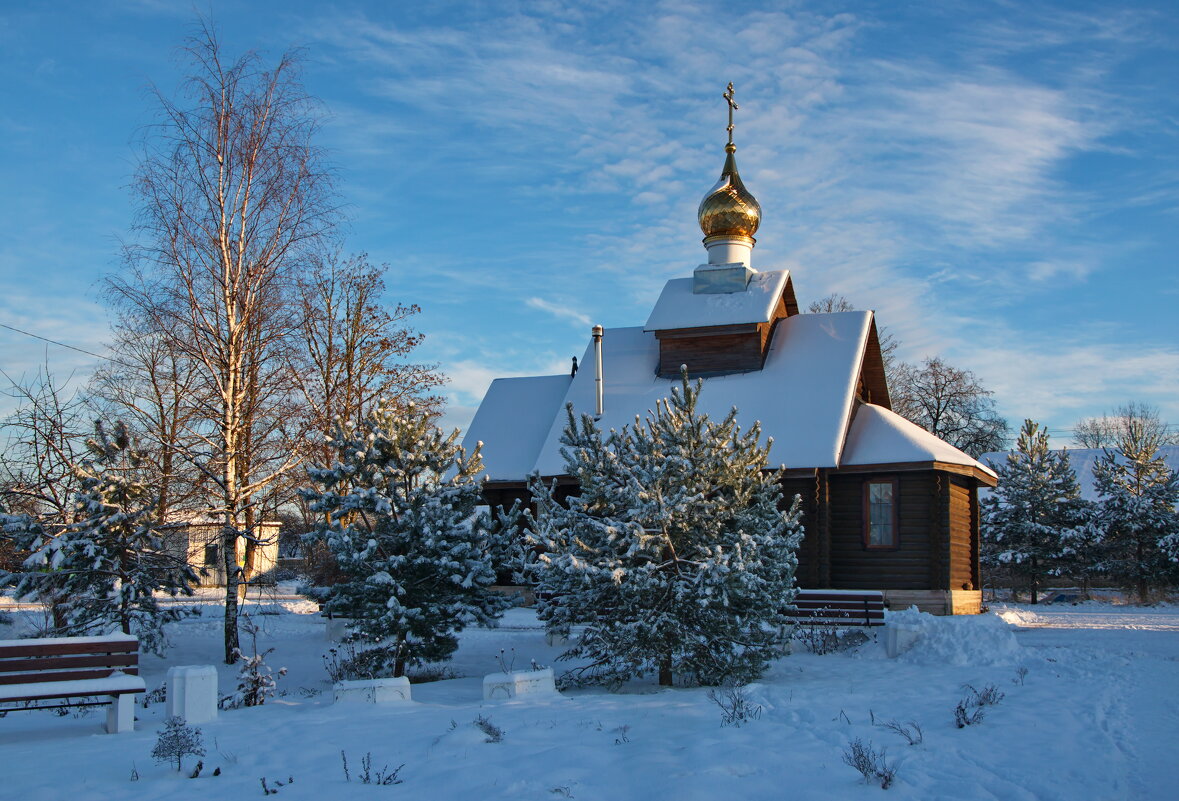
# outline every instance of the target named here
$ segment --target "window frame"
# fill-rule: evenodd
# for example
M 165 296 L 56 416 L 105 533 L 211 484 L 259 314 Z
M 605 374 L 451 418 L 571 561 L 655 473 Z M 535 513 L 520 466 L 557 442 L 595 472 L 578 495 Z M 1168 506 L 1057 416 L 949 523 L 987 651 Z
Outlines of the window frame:
M 890 477 L 875 477 L 867 479 L 863 482 L 862 495 L 862 542 L 864 550 L 881 551 L 894 551 L 900 549 L 899 514 L 899 481 L 896 476 Z M 887 484 L 891 486 L 892 494 L 891 512 L 892 540 L 890 544 L 873 544 L 871 540 L 871 514 L 872 510 L 871 499 L 871 486 L 880 484 Z

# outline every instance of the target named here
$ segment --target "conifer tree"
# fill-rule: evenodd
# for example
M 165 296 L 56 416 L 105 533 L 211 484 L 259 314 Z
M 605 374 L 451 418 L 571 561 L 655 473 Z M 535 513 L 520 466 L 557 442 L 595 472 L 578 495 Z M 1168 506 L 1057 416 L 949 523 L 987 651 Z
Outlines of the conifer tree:
M 1169 469 L 1159 452 L 1161 433 L 1147 425 L 1128 422 L 1119 434 L 1117 450 L 1107 449 L 1094 466 L 1095 487 L 1100 497 L 1095 523 L 1101 533 L 1108 556 L 1105 567 L 1113 579 L 1134 590 L 1140 602 L 1147 601 L 1150 588 L 1172 583 L 1178 574 L 1175 561 L 1179 556 L 1179 514 L 1175 511 L 1179 500 L 1179 472 Z
M 151 488 L 142 481 L 142 456 L 121 420 L 109 435 L 101 422 L 95 423 L 95 436 L 86 443 L 91 457 L 75 468 L 81 487 L 74 501 L 76 522 L 56 534 L 30 521 L 24 529 L 25 542 L 21 543 L 30 553 L 16 584 L 17 596 L 53 597 L 65 621 L 56 633 L 64 635 L 102 634 L 114 628 L 138 636 L 143 648 L 160 654 L 167 645 L 162 626 L 178 617 L 175 611 L 162 609 L 153 595 L 157 592 L 191 595 L 196 576 L 184 560 L 168 552 L 155 517 L 157 499 Z
M 570 406 L 562 451 L 568 473 L 578 481 L 579 491 L 564 507 L 555 501 L 552 488 L 534 476 L 529 485 L 538 510 L 525 535 L 542 553 L 533 567 L 542 601 L 539 613 L 551 633 L 568 637 L 573 626 L 585 626 L 575 645 L 560 658 L 588 661 L 564 676 L 568 682 L 617 684 L 654 672 L 662 685 L 750 681 L 760 675 L 769 660 L 783 654 L 779 632 L 795 592 L 796 551 L 802 535 L 798 497 L 785 512 L 778 473 L 767 469 L 769 446 L 761 446 L 759 425 L 741 433 L 735 421 L 736 408 L 718 424 L 696 410 L 702 382 L 690 383 L 685 370 L 683 382 L 646 420 L 603 435 L 588 415 L 577 421 Z
M 332 468 L 308 470 L 317 488 L 302 491 L 314 511 L 330 520 L 308 536 L 310 542 L 324 541 L 346 579 L 328 589 L 326 599 L 332 613 L 354 619 L 350 638 L 378 645 L 386 654 L 386 667 L 395 676 L 403 675 L 408 664 L 449 658 L 459 644 L 455 635 L 469 623 L 492 625 L 510 601 L 488 589 L 496 578 L 486 544 L 489 518 L 476 510 L 481 501 L 481 459 L 477 450 L 468 457 L 457 441 L 458 431 L 444 436 L 421 408 L 381 403 L 358 426 L 338 422 L 330 441 L 340 461 Z
M 1026 577 L 1030 587 L 1031 603 L 1037 603 L 1042 579 L 1059 571 L 1065 556 L 1065 542 L 1073 530 L 1083 526 L 1085 519 L 1078 482 L 1069 462 L 1068 453 L 1050 450 L 1047 431 L 1030 419 L 1024 422 L 1014 451 L 1008 454 L 1005 463 L 996 467 L 999 483 L 983 504 L 984 559 L 987 563 L 1008 565 L 1014 573 Z

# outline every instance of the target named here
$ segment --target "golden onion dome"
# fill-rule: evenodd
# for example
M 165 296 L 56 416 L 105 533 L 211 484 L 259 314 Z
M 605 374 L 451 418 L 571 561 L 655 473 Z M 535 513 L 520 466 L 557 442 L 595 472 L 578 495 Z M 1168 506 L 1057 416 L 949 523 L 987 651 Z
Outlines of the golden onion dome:
M 706 238 L 736 236 L 753 238 L 760 224 L 761 212 L 759 203 L 743 184 L 735 162 L 735 145 L 730 142 L 725 147 L 727 155 L 720 179 L 701 201 L 698 211 L 699 224 Z

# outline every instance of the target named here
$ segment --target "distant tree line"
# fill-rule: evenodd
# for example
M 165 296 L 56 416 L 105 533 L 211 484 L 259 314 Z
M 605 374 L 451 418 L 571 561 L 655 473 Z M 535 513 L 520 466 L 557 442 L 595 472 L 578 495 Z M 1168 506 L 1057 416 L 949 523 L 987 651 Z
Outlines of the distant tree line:
M 982 565 L 995 577 L 1005 574 L 1016 586 L 1027 589 L 1034 604 L 1047 582 L 1069 581 L 1080 585 L 1083 593 L 1099 581 L 1130 590 L 1140 602 L 1148 602 L 1154 594 L 1174 587 L 1179 579 L 1179 473 L 1167 465 L 1159 449 L 1168 443 L 1166 428 L 1152 411 L 1136 404 L 1121 408 L 1113 436 L 1092 470 L 1097 501 L 1084 500 L 1067 451 L 1049 450 L 1047 432 L 1031 420 L 1025 421 L 1015 449 L 996 468 L 1000 482 L 982 504 Z

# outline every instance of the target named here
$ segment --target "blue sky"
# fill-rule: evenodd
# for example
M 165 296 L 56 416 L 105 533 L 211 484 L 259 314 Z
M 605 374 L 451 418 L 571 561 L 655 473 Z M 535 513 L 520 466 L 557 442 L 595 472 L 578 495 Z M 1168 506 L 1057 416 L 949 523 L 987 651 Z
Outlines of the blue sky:
M 839 291 L 897 336 L 906 360 L 937 354 L 980 375 L 1013 425 L 1030 416 L 1058 430 L 1131 399 L 1157 404 L 1166 420 L 1179 421 L 1179 10 L 1174 3 L 860 2 L 697 3 L 213 2 L 207 5 L 232 55 L 251 47 L 273 56 L 295 45 L 306 49 L 305 83 L 327 112 L 320 143 L 329 150 L 349 217 L 345 247 L 389 264 L 390 301 L 421 304 L 422 355 L 450 375 L 448 423 L 465 424 L 492 376 L 560 372 L 585 349 L 590 324 L 641 325 L 666 279 L 685 276 L 705 258 L 694 210 L 723 163 L 725 82 L 736 84 L 738 159 L 743 178 L 764 209 L 753 266 L 791 269 L 801 304 Z M 154 116 L 150 84 L 172 94 L 182 74 L 176 48 L 193 27 L 193 4 L 160 0 L 36 3 L 0 2 L 0 176 L 0 322 L 101 353 L 107 323 L 96 294 L 99 278 L 119 268 L 118 251 L 135 214 L 128 186 L 136 161 L 135 136 Z M 0 329 L 0 369 L 16 378 L 46 361 L 57 374 L 84 377 L 95 359 Z

